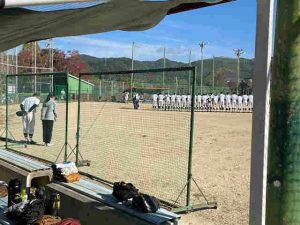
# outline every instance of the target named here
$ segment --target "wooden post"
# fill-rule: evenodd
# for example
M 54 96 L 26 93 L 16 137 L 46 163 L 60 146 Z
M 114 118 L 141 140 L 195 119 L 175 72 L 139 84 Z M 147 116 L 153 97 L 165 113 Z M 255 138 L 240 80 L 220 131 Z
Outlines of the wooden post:
M 268 148 L 269 126 L 269 104 L 270 94 L 271 64 L 273 32 L 273 14 L 274 0 L 258 0 L 257 11 L 256 47 L 255 66 L 253 81 L 254 85 L 254 110 L 253 115 L 252 138 L 251 172 L 250 197 L 250 202 L 249 225 L 265 225 L 266 185 Z

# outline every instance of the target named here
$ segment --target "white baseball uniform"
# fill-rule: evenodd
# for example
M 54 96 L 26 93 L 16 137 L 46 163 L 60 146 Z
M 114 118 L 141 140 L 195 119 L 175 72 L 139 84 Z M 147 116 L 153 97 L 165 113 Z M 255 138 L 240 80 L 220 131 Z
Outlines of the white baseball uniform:
M 164 106 L 164 95 L 163 94 L 159 94 L 158 97 L 158 105 L 160 108 Z
M 153 99 L 152 104 L 153 108 L 157 108 L 158 104 L 157 105 L 158 95 L 157 94 L 153 94 L 152 97 L 152 101 Z
M 249 107 L 251 111 L 253 108 L 254 98 L 252 94 L 250 94 L 249 97 Z
M 35 120 L 36 108 L 34 109 L 30 112 L 28 111 L 35 105 L 39 106 L 38 105 L 40 104 L 40 100 L 37 97 L 33 96 L 34 97 L 29 97 L 23 100 L 24 101 L 20 104 L 22 105 L 24 110 L 28 113 L 27 115 L 22 117 L 23 127 L 23 132 L 26 139 L 28 134 L 30 138 L 31 138 L 34 133 L 35 124 Z
M 225 107 L 225 96 L 222 92 L 222 94 L 220 94 L 220 106 L 223 110 Z

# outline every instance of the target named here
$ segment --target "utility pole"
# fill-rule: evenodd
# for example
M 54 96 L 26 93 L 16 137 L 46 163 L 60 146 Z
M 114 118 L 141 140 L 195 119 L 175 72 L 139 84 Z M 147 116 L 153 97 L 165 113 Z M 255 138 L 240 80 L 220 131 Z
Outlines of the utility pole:
M 201 79 L 200 83 L 201 81 L 200 86 L 201 84 L 200 88 L 201 96 L 203 93 L 203 80 L 204 64 L 204 49 L 207 44 L 208 43 L 206 43 L 202 41 L 199 45 L 201 49 Z
M 188 83 L 189 81 L 188 86 L 189 93 L 191 93 L 191 71 L 189 71 L 189 78 Z M 192 52 L 190 49 L 189 56 L 189 66 L 191 66 L 191 60 Z
M 132 45 L 132 64 L 131 69 L 133 72 L 134 68 L 134 54 L 135 42 L 133 42 Z M 131 80 L 130 84 L 131 82 L 130 89 L 130 96 L 133 97 L 132 95 L 133 93 L 133 87 L 132 89 L 133 85 L 133 77 L 134 75 L 132 71 L 131 76 Z
M 213 55 L 213 66 L 212 79 L 212 84 L 214 90 L 215 84 L 215 58 Z
M 163 58 L 163 67 L 165 70 L 166 66 L 166 49 L 164 46 L 163 55 L 164 53 Z M 163 71 L 163 89 L 165 86 L 165 71 Z
M 242 49 L 238 49 L 234 50 L 234 51 L 237 57 L 237 91 L 236 89 L 237 94 L 239 93 L 239 89 L 240 77 L 240 58 L 243 53 L 244 55 L 244 50 Z

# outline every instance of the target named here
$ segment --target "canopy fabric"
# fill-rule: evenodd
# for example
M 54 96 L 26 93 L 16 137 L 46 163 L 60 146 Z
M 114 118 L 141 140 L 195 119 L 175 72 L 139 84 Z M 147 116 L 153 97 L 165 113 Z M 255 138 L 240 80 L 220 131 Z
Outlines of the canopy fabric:
M 125 0 L 113 0 L 90 7 L 81 9 L 71 9 L 56 11 L 51 11 L 43 12 L 20 8 L 4 9 L 0 9 L 0 52 L 31 41 L 40 40 L 57 37 L 72 36 L 87 34 L 107 32 L 116 30 L 131 31 L 141 31 L 151 28 L 159 23 L 166 15 L 180 12 L 192 9 L 228 2 L 233 0 L 171 0 L 167 1 Z

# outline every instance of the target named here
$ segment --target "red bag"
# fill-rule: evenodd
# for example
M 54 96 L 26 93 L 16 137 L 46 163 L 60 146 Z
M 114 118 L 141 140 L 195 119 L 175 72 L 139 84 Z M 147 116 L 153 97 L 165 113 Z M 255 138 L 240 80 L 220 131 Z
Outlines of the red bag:
M 81 225 L 79 220 L 74 219 L 70 218 L 66 219 L 65 219 L 56 225 Z

